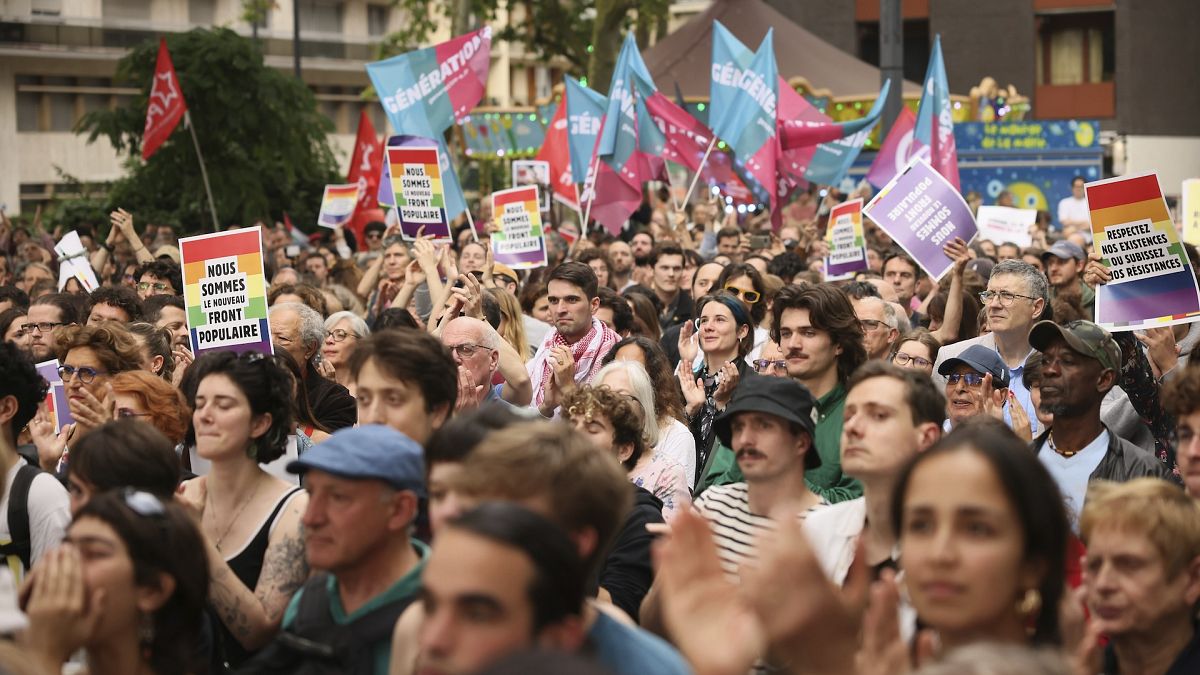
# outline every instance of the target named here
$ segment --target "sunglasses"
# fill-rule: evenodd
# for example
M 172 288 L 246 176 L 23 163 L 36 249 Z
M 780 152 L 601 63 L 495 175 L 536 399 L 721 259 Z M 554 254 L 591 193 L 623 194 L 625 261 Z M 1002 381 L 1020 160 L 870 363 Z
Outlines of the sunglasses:
M 752 290 L 743 290 L 731 285 L 728 285 L 723 288 L 732 294 L 741 298 L 746 303 L 751 305 L 755 304 L 761 299 L 761 295 L 759 292 Z
M 954 373 L 946 377 L 948 384 L 955 385 L 962 381 L 971 386 L 977 386 L 983 383 L 985 376 L 977 373 Z

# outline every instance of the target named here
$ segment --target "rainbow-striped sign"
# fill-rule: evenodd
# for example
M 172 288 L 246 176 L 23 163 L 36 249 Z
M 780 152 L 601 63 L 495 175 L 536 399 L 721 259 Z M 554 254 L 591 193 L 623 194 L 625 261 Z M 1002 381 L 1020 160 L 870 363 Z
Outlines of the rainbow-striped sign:
M 1194 314 L 1200 311 L 1200 295 L 1193 271 L 1166 203 L 1156 173 L 1138 176 L 1113 178 L 1086 184 L 1085 189 L 1091 216 L 1094 247 L 1112 273 L 1112 281 L 1098 289 L 1096 301 L 1096 322 L 1114 332 L 1165 326 L 1195 320 Z
M 537 185 L 527 185 L 495 192 L 491 196 L 494 220 L 500 225 L 500 230 L 492 235 L 491 240 L 495 262 L 504 264 L 516 269 L 528 269 L 545 266 L 547 262 L 547 253 L 539 206 L 539 189 Z
M 266 286 L 264 274 L 260 227 L 255 227 L 180 239 L 180 248 L 187 320 L 193 351 L 197 357 L 208 351 L 227 350 L 239 352 L 256 351 L 273 354 L 267 310 Z
M 342 185 L 326 185 L 324 192 L 317 224 L 332 229 L 343 226 L 353 218 L 359 197 L 359 184 L 344 184 Z
M 387 156 L 391 181 L 403 237 L 407 239 L 417 239 L 419 229 L 424 228 L 424 235 L 433 235 L 435 240 L 450 240 L 450 233 L 441 174 L 439 149 L 435 147 L 387 147 Z

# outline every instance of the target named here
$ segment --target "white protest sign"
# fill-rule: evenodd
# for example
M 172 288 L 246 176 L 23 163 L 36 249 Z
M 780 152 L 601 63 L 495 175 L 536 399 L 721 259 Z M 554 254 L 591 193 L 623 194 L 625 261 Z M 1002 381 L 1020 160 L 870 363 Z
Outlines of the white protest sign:
M 990 240 L 997 245 L 1005 243 L 1014 243 L 1023 249 L 1033 245 L 1030 229 L 1036 221 L 1037 211 L 1032 209 L 1021 209 L 999 206 L 980 206 L 977 211 L 976 218 L 980 239 Z

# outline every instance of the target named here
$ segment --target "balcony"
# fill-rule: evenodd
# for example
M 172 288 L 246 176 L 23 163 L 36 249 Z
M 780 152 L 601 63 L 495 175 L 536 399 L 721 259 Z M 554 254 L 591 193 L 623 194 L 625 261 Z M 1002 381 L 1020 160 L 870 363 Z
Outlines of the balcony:
M 1034 117 L 1041 120 L 1082 118 L 1103 119 L 1115 118 L 1115 84 L 1111 82 L 1106 82 L 1065 85 L 1036 85 L 1034 99 Z

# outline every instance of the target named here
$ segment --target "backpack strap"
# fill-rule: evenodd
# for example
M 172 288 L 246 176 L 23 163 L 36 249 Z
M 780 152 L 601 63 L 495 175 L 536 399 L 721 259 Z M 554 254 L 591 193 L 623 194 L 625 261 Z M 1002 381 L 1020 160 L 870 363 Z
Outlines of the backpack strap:
M 9 496 L 8 513 L 7 512 L 11 543 L 0 545 L 0 556 L 17 556 L 27 572 L 31 567 L 32 548 L 28 504 L 29 495 L 33 480 L 42 470 L 38 467 L 27 463 L 19 468 Z

